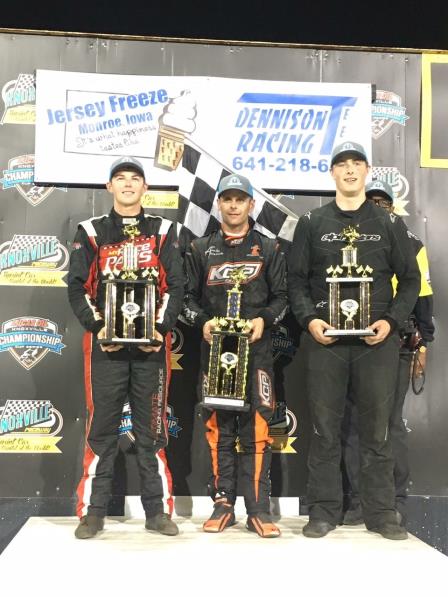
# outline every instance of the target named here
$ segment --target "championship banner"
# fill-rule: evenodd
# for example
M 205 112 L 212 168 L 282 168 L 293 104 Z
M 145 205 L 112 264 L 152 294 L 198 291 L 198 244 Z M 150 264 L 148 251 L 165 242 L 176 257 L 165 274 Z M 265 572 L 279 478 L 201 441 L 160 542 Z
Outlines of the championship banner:
M 179 170 L 186 141 L 191 140 L 195 145 L 221 163 L 230 171 L 246 175 L 260 189 L 331 191 L 334 184 L 329 174 L 332 147 L 344 141 L 360 142 L 371 156 L 371 86 L 367 84 L 341 84 L 175 76 L 137 76 L 36 70 L 36 99 L 35 182 L 41 184 L 104 185 L 108 178 L 110 162 L 118 156 L 133 155 L 143 161 L 151 186 L 179 186 Z
M 424 54 L 422 58 L 422 94 L 421 167 L 448 168 L 448 111 L 447 107 L 448 87 L 448 55 Z

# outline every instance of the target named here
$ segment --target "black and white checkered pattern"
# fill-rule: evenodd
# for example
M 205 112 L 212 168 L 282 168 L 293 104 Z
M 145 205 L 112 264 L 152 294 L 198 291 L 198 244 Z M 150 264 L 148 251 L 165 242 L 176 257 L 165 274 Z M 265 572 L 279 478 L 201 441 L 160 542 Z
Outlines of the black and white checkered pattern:
M 48 400 L 7 400 L 1 414 L 1 419 L 13 416 L 43 406 L 47 406 L 51 407 L 51 402 Z
M 196 237 L 207 235 L 220 226 L 219 214 L 216 201 L 217 194 L 216 190 L 221 179 L 233 172 L 217 160 L 198 147 L 189 140 L 185 144 L 180 173 L 181 177 L 179 185 L 179 204 L 178 221 Z M 255 206 L 252 215 L 255 228 L 268 237 L 280 239 L 291 243 L 298 217 L 263 191 L 258 189 L 254 188 Z
M 35 78 L 34 74 L 26 73 L 20 73 L 18 79 L 17 77 L 15 88 L 14 86 L 14 91 L 19 91 L 25 89 L 27 89 L 35 85 Z
M 23 250 L 28 248 L 30 249 L 38 243 L 38 244 L 49 242 L 55 239 L 57 237 L 53 236 L 21 235 L 14 235 L 14 236 L 9 247 L 9 252 L 14 252 Z

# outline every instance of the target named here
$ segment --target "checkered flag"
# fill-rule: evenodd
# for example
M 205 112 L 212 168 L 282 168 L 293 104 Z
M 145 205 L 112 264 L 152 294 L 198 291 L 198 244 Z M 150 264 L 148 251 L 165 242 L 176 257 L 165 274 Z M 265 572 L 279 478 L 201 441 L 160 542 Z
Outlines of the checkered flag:
M 38 408 L 42 406 L 47 406 L 51 409 L 51 402 L 48 400 L 7 400 L 1 414 L 1 419 L 3 419 L 26 412 L 27 411 Z
M 44 243 L 53 241 L 57 237 L 53 236 L 47 236 L 25 235 L 14 235 L 9 248 L 7 252 L 11 252 L 20 251 L 29 248 L 31 248 L 36 245 L 36 242 L 40 243 Z
M 219 213 L 215 199 L 217 195 L 216 190 L 221 179 L 233 172 L 189 140 L 185 145 L 180 172 L 178 221 L 196 237 L 207 235 L 220 226 Z M 290 242 L 291 243 L 298 217 L 292 212 L 261 190 L 254 188 L 255 207 L 251 215 L 255 228 L 268 237 Z

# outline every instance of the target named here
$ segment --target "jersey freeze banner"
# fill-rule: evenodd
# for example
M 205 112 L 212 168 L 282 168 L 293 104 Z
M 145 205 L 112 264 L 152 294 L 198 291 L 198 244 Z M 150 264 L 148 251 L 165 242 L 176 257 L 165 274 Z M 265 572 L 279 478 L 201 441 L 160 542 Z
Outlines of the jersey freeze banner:
M 117 156 L 132 155 L 142 160 L 150 175 L 151 186 L 178 186 L 177 167 L 182 156 L 184 140 L 188 138 L 231 171 L 240 172 L 249 177 L 257 188 L 333 191 L 332 179 L 328 174 L 332 147 L 347 140 L 361 142 L 370 157 L 371 139 L 370 121 L 371 107 L 371 86 L 367 84 L 314 83 L 197 77 L 117 75 L 36 70 L 36 142 L 35 182 L 49 184 L 102 185 L 107 179 L 110 162 Z

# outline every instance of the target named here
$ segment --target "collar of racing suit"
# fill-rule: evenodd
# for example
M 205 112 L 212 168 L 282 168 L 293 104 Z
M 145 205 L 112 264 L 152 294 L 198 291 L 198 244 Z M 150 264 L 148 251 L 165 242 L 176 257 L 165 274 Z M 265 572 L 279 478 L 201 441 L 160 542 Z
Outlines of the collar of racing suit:
M 238 235 L 232 235 L 224 231 L 222 226 L 220 232 L 222 236 L 225 243 L 229 246 L 237 246 L 243 243 L 244 239 L 248 236 L 251 230 L 250 224 L 248 228 L 242 233 Z

